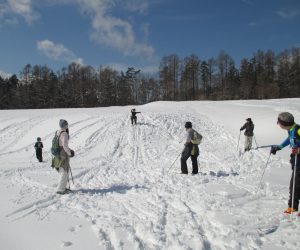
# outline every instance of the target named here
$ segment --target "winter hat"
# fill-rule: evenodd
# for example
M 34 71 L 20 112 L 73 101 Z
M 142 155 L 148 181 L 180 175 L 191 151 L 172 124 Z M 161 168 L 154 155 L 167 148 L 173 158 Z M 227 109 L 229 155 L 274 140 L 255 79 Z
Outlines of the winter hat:
M 59 124 L 60 128 L 64 129 L 68 128 L 68 122 L 66 120 L 60 119 Z
M 192 123 L 189 121 L 185 123 L 185 128 L 192 128 Z
M 288 126 L 286 127 L 294 125 L 294 117 L 291 113 L 287 112 L 283 112 L 278 115 L 278 119 L 277 123 L 281 124 L 283 126 Z
M 251 122 L 252 121 L 251 118 L 248 118 L 245 120 Z
M 37 141 L 41 141 L 41 138 L 39 137 L 37 137 Z

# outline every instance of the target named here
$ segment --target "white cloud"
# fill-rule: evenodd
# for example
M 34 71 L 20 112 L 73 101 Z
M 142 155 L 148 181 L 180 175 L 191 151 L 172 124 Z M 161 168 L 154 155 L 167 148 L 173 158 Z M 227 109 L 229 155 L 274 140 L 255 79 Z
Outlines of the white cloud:
M 110 47 L 115 48 L 120 51 L 125 55 L 141 56 L 149 59 L 153 57 L 154 52 L 154 48 L 146 43 L 140 43 L 136 41 L 135 35 L 133 30 L 133 26 L 126 20 L 116 17 L 110 15 L 109 10 L 115 6 L 115 4 L 122 3 L 118 1 L 109 0 L 77 0 L 80 5 L 81 10 L 87 15 L 91 18 L 92 26 L 93 30 L 91 36 L 94 41 L 103 45 Z M 129 2 L 136 2 L 131 0 L 130 1 L 126 0 L 128 1 L 124 1 L 128 7 Z M 140 5 L 139 10 L 143 9 L 147 5 Z
M 33 10 L 32 5 L 32 1 L 30 0 L 8 0 L 8 6 L 11 12 L 20 15 L 25 19 L 27 23 L 31 24 L 34 21 L 38 19 L 38 14 L 34 11 Z
M 133 12 L 137 12 L 144 13 L 149 7 L 149 0 L 127 0 L 125 1 L 119 0 L 120 3 L 123 3 L 126 9 Z
M 33 22 L 39 18 L 39 17 L 38 13 L 34 11 L 32 5 L 32 1 L 30 0 L 6 0 L 2 3 L 0 3 L 0 19 L 5 21 L 2 22 L 8 24 L 14 24 L 18 23 L 18 22 L 15 16 L 19 16 L 23 17 L 28 24 L 32 24 Z
M 42 41 L 38 41 L 37 44 L 37 48 L 41 53 L 45 55 L 49 58 L 60 61 L 75 62 L 79 64 L 83 64 L 83 59 L 81 58 L 76 57 L 75 53 L 68 49 L 63 46 L 65 45 L 60 44 L 56 44 L 53 42 L 48 40 L 44 40 Z
M 300 11 L 298 10 L 280 10 L 275 12 L 277 13 L 276 14 L 281 17 L 285 19 L 291 19 L 299 15 L 300 15 Z
M 0 6 L 3 5 L 3 13 L 0 9 L 0 18 L 5 15 L 14 14 L 18 16 L 21 16 L 30 24 L 38 18 L 38 14 L 34 9 L 34 4 L 54 5 L 63 4 L 68 4 L 77 5 L 83 14 L 91 20 L 91 38 L 97 43 L 117 50 L 127 56 L 138 56 L 147 59 L 152 59 L 154 54 L 154 48 L 145 42 L 141 42 L 137 41 L 133 26 L 127 19 L 111 15 L 114 9 L 121 9 L 134 12 L 144 13 L 149 7 L 150 0 L 68 0 L 45 0 L 41 1 L 35 0 L 6 0 L 5 4 L 0 4 Z M 144 26 L 145 37 L 146 39 L 149 33 L 149 29 Z

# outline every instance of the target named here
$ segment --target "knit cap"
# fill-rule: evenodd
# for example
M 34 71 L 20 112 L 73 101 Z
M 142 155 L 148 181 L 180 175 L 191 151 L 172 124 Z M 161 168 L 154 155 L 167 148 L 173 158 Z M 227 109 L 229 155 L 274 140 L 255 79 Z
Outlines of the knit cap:
M 61 129 L 65 129 L 68 128 L 68 122 L 66 120 L 62 119 L 60 119 L 59 124 L 59 125 Z
M 283 126 L 290 126 L 294 125 L 294 117 L 291 113 L 287 112 L 283 112 L 278 115 L 278 120 L 277 122 Z
M 192 123 L 189 121 L 188 120 L 185 124 L 185 128 L 192 128 Z

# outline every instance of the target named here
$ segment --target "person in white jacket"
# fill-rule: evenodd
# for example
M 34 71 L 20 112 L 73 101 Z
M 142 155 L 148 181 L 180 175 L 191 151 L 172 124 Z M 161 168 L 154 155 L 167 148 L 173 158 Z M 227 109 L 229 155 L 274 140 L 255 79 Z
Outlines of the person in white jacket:
M 56 132 L 59 139 L 60 155 L 61 163 L 58 170 L 61 176 L 60 182 L 59 182 L 57 190 L 57 194 L 64 194 L 68 191 L 67 189 L 67 185 L 69 177 L 70 165 L 70 157 L 73 157 L 75 153 L 72 149 L 70 149 L 68 145 L 69 141 L 69 137 L 68 122 L 65 120 L 61 119 L 59 122 L 60 129 Z

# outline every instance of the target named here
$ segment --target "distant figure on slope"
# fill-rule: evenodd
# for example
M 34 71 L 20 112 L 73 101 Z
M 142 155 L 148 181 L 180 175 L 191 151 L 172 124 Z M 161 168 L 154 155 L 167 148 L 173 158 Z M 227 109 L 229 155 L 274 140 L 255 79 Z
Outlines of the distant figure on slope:
M 41 142 L 41 138 L 39 137 L 37 137 L 37 142 L 36 142 L 34 147 L 36 151 L 36 157 L 39 161 L 40 162 L 44 161 L 43 160 L 42 155 L 43 143 Z
M 137 122 L 137 118 L 136 114 L 138 113 L 142 113 L 140 112 L 136 112 L 135 108 L 134 110 L 133 108 L 131 111 L 131 122 L 132 126 L 134 123 L 136 126 Z
M 254 130 L 254 125 L 251 119 L 252 118 L 248 118 L 247 117 L 246 122 L 240 129 L 240 131 L 244 130 L 245 128 L 244 136 L 245 134 L 245 152 L 250 150 L 252 146 L 252 142 L 254 134 L 253 132 Z
M 68 122 L 65 120 L 61 119 L 59 122 L 60 130 L 56 131 L 56 136 L 58 141 L 59 149 L 59 154 L 56 158 L 56 161 L 53 162 L 54 166 L 52 166 L 59 170 L 57 171 L 61 174 L 61 178 L 60 181 L 58 185 L 57 193 L 60 194 L 64 194 L 68 191 L 67 188 L 67 183 L 69 179 L 70 161 L 70 157 L 74 157 L 74 151 L 70 149 L 68 145 L 69 141 L 69 135 Z
M 271 153 L 275 155 L 277 151 L 289 145 L 291 146 L 292 150 L 290 157 L 290 161 L 293 172 L 291 177 L 289 189 L 289 194 L 288 207 L 285 211 L 285 213 L 289 214 L 293 212 L 298 210 L 300 195 L 300 158 L 299 160 L 300 152 L 300 126 L 294 122 L 294 118 L 292 114 L 288 112 L 281 112 L 278 117 L 277 123 L 280 127 L 288 132 L 288 137 L 279 145 L 275 145 L 271 147 Z M 294 190 L 294 196 L 293 193 L 293 188 Z M 295 163 L 296 160 L 296 165 Z
M 186 133 L 187 131 L 186 137 L 187 135 L 186 140 L 184 144 L 184 148 L 182 153 L 181 156 L 181 174 L 188 174 L 188 170 L 186 160 L 190 157 L 191 157 L 192 165 L 193 168 L 192 173 L 193 175 L 198 174 L 198 166 L 197 159 L 199 155 L 199 149 L 198 145 L 201 143 L 202 137 L 198 132 L 193 129 L 192 128 L 192 123 L 188 121 L 188 122 L 185 123 Z

